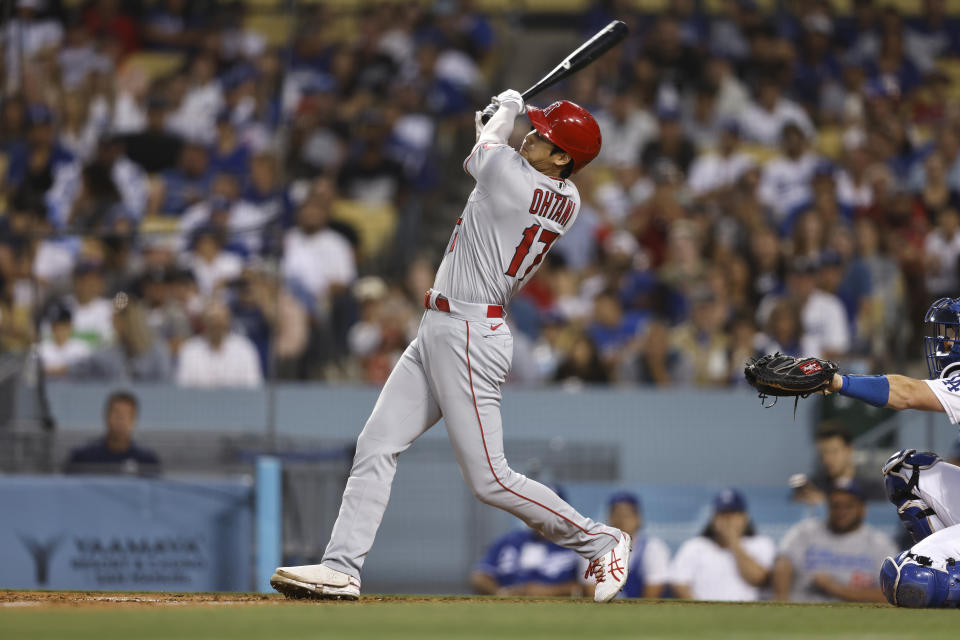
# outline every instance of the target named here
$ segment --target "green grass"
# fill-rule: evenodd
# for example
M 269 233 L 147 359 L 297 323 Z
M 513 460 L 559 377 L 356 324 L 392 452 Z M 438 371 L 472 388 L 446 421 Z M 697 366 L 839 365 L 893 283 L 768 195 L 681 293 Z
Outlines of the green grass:
M 71 607 L 0 607 L 0 639 L 42 639 L 99 640 L 118 638 L 131 640 L 225 638 L 240 640 L 256 638 L 306 639 L 339 637 L 349 640 L 364 638 L 414 639 L 441 638 L 473 638 L 493 640 L 504 638 L 605 640 L 609 638 L 680 639 L 820 638 L 895 639 L 958 637 L 960 611 L 944 610 L 921 611 L 869 605 L 814 605 L 622 602 L 599 606 L 587 601 L 499 600 L 490 598 L 417 600 L 392 598 L 379 601 L 373 596 L 359 603 L 273 601 L 250 604 L 190 606 L 148 606 L 125 604 Z

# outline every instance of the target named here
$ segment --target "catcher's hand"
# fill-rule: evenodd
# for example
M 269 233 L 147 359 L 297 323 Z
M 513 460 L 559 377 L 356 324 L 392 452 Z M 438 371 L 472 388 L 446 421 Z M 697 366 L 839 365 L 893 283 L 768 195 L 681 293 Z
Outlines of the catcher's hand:
M 761 398 L 782 396 L 805 397 L 813 393 L 827 391 L 834 375 L 838 370 L 837 364 L 831 361 L 811 357 L 797 358 L 779 353 L 769 354 L 747 362 L 744 371 L 745 378 L 758 391 Z

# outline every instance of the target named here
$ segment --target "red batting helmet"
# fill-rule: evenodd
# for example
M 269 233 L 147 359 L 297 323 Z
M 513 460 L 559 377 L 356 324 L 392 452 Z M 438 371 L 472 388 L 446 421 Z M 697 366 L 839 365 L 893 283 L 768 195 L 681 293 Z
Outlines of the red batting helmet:
M 574 172 L 581 169 L 596 157 L 600 150 L 602 141 L 599 126 L 588 111 L 575 103 L 565 100 L 561 100 L 541 109 L 531 106 L 527 106 L 527 114 L 532 124 L 539 134 L 571 156 L 574 164 Z

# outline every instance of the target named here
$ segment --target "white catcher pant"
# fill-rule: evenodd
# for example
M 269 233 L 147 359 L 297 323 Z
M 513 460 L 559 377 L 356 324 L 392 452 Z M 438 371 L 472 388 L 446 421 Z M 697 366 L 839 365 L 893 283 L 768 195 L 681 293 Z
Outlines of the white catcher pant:
M 512 334 L 501 318 L 469 319 L 429 309 L 424 316 L 416 338 L 408 347 L 388 379 L 358 441 L 352 470 L 343 495 L 341 508 L 321 563 L 359 579 L 365 556 L 371 548 L 387 504 L 399 454 L 443 416 L 462 475 L 474 494 L 482 501 L 510 512 L 548 539 L 591 560 L 610 550 L 619 540 L 620 531 L 582 516 L 548 488 L 510 469 L 504 455 L 500 408 L 501 386 L 510 368 L 513 348 Z
M 928 469 L 922 469 L 916 490 L 927 505 L 936 512 L 936 516 L 930 517 L 931 527 L 935 532 L 954 525 L 960 524 L 960 467 L 954 465 L 941 460 Z
M 910 550 L 913 554 L 930 558 L 932 567 L 943 570 L 948 560 L 960 561 L 960 525 L 955 525 L 936 531 L 913 546 Z
M 927 505 L 936 512 L 936 516 L 929 516 L 928 519 L 934 532 L 909 549 L 914 554 L 930 558 L 933 567 L 943 569 L 947 559 L 960 560 L 960 502 L 960 468 L 941 460 L 928 469 L 922 470 L 916 490 Z

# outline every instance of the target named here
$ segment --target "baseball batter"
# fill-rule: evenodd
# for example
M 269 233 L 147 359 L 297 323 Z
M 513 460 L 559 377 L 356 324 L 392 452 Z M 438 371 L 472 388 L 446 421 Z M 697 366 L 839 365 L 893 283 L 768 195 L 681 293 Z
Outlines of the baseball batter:
M 549 540 L 575 551 L 591 562 L 587 571 L 596 581 L 595 601 L 613 599 L 627 580 L 631 539 L 626 533 L 584 517 L 545 486 L 511 470 L 504 456 L 500 408 L 501 388 L 512 363 L 513 339 L 504 318 L 510 299 L 531 278 L 554 243 L 572 226 L 580 210 L 580 194 L 567 177 L 593 160 L 602 142 L 598 125 L 585 109 L 565 100 L 541 109 L 529 107 L 525 110 L 533 126 L 518 152 L 506 144 L 517 116 L 525 109 L 520 93 L 509 89 L 494 99 L 498 112 L 482 127 L 477 113 L 478 139 L 463 167 L 477 182 L 455 226 L 433 286 L 424 297 L 425 312 L 418 333 L 393 370 L 357 442 L 356 454 L 335 526 L 321 564 L 278 568 L 270 581 L 273 587 L 289 597 L 357 599 L 364 558 L 371 548 L 388 501 L 399 454 L 443 417 L 464 479 L 478 499 L 512 513 Z
M 906 449 L 893 454 L 882 468 L 885 488 L 889 499 L 897 508 L 900 519 L 916 543 L 912 548 L 884 561 L 881 568 L 880 581 L 884 595 L 891 604 L 908 607 L 960 607 L 960 467 L 947 463 L 934 453 Z M 960 423 L 960 339 L 960 298 L 942 298 L 932 304 L 923 318 L 930 329 L 923 342 L 930 379 L 920 380 L 898 375 L 860 376 L 834 374 L 823 388 L 880 407 L 944 412 L 953 424 Z M 812 358 L 799 360 L 794 367 L 782 363 L 783 356 L 778 355 L 779 363 L 772 361 L 771 368 L 779 367 L 785 374 L 775 374 L 772 383 L 782 389 L 792 389 L 796 381 L 806 375 L 813 377 L 835 365 Z

